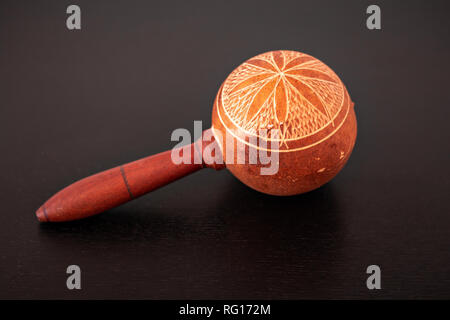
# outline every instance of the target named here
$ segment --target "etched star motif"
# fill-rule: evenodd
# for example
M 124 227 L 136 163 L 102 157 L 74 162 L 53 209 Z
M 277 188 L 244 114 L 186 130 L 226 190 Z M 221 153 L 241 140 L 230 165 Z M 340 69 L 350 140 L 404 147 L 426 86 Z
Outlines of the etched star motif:
M 333 121 L 333 117 L 339 110 L 342 104 L 343 96 L 342 84 L 332 70 L 318 60 L 308 55 L 290 51 L 275 51 L 257 56 L 247 61 L 236 69 L 229 77 L 224 84 L 224 106 L 231 119 L 240 127 L 254 134 L 259 128 L 274 129 L 280 129 L 281 141 L 297 139 L 315 132 Z

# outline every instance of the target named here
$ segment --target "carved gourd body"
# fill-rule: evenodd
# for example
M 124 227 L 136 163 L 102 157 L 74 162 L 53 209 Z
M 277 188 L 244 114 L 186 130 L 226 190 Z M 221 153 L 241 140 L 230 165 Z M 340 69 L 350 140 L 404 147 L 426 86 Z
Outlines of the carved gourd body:
M 357 127 L 353 104 L 343 83 L 331 69 L 314 57 L 296 51 L 274 51 L 259 55 L 246 61 L 234 70 L 223 83 L 214 102 L 212 119 L 213 131 L 221 145 L 227 167 L 236 177 L 249 186 L 261 192 L 277 195 L 289 195 L 303 193 L 317 188 L 329 181 L 340 171 L 348 159 L 355 143 Z M 271 152 L 278 152 L 279 164 L 278 171 L 272 175 L 261 175 L 260 168 L 265 165 L 259 162 L 253 165 L 237 163 L 236 154 L 243 151 L 247 156 L 253 151 L 262 149 Z M 232 143 L 235 147 L 236 153 L 226 151 Z M 272 148 L 272 142 L 277 142 L 277 149 Z

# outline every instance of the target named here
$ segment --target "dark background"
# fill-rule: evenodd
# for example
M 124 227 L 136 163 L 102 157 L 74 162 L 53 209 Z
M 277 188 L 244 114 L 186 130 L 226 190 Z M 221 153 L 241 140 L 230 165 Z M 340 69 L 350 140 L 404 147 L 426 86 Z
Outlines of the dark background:
M 450 298 L 449 111 L 449 6 L 443 1 L 376 1 L 382 12 L 382 31 L 367 30 L 365 10 L 373 1 L 119 1 L 0 1 L 0 168 L 0 298 L 76 298 L 223 299 L 384 298 Z M 355 148 L 346 168 L 331 182 L 314 192 L 286 198 L 263 195 L 248 188 L 227 172 L 202 171 L 123 206 L 84 221 L 60 224 L 39 224 L 34 211 L 56 191 L 80 178 L 172 147 L 170 132 L 181 127 L 193 130 L 193 120 L 204 120 L 205 128 L 210 125 L 212 102 L 221 83 L 238 64 L 257 54 L 274 49 L 299 50 L 321 59 L 341 77 L 356 105 L 358 136 Z M 82 268 L 82 291 L 66 289 L 66 267 L 74 263 Z M 67 5 L 78 4 L 82 12 L 82 31 L 69 31 L 66 27 Z M 369 291 L 366 287 L 366 268 L 375 263 L 382 269 L 382 290 Z

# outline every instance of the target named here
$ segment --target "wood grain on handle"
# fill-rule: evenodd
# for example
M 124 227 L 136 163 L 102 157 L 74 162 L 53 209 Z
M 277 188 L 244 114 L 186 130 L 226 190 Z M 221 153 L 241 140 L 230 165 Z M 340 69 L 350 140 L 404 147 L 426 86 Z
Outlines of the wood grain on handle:
M 212 167 L 220 170 L 224 165 L 206 165 L 202 160 L 201 164 L 194 164 L 194 154 L 204 149 L 209 143 L 215 143 L 215 140 L 210 142 L 204 142 L 201 149 L 197 142 L 182 148 L 180 152 L 190 151 L 191 157 L 191 164 L 174 164 L 171 158 L 171 150 L 151 156 L 87 177 L 72 184 L 57 193 L 41 206 L 35 214 L 40 222 L 59 222 L 75 220 L 91 216 L 100 213 L 134 199 L 205 167 Z

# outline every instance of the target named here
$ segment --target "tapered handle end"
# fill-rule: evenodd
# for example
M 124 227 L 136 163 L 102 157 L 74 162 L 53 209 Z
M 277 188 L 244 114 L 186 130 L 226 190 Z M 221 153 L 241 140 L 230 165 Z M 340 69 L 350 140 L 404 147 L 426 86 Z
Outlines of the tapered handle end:
M 36 216 L 39 222 L 47 222 L 49 221 L 47 215 L 46 210 L 44 205 L 43 204 L 36 212 Z
M 65 222 L 85 218 L 106 211 L 145 194 L 205 167 L 210 167 L 218 170 L 224 168 L 223 164 L 211 163 L 202 157 L 203 149 L 215 141 L 213 139 L 196 147 L 195 143 L 174 150 L 182 157 L 186 154 L 190 157 L 191 162 L 175 164 L 172 158 L 172 151 L 170 150 L 114 168 L 96 174 L 78 181 L 72 184 L 55 194 L 36 211 L 36 216 L 40 222 Z M 200 162 L 196 161 L 196 153 L 200 154 Z

